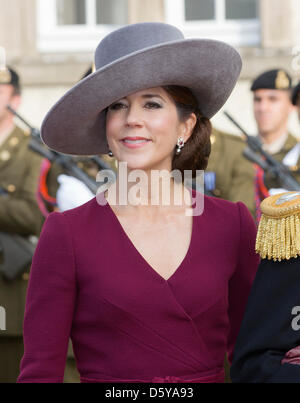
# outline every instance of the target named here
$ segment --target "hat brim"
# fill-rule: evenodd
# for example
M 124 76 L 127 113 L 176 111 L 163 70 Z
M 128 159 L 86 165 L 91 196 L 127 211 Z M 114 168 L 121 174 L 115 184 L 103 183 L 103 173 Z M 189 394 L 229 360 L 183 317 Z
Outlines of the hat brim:
M 242 62 L 239 53 L 232 47 L 223 42 L 206 39 L 185 39 L 147 48 L 124 57 L 98 70 L 78 83 L 65 94 L 48 112 L 42 124 L 41 131 L 42 140 L 50 148 L 62 153 L 76 155 L 89 155 L 104 154 L 108 152 L 106 136 L 106 120 L 104 110 L 114 102 L 130 94 L 144 89 L 168 85 L 178 85 L 190 88 L 198 100 L 200 112 L 209 119 L 218 112 L 227 100 L 235 85 L 241 70 Z

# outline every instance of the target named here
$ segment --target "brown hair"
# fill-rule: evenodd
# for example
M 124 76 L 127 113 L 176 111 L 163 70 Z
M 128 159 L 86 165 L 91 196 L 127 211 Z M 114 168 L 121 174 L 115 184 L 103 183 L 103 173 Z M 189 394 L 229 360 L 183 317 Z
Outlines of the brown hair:
M 191 113 L 195 114 L 197 118 L 196 124 L 190 137 L 186 142 L 179 155 L 174 152 L 172 163 L 172 170 L 177 169 L 181 171 L 182 175 L 184 174 L 184 170 L 191 170 L 193 179 L 196 175 L 196 170 L 202 170 L 206 169 L 211 149 L 210 135 L 212 130 L 212 126 L 209 119 L 203 116 L 199 109 L 197 100 L 190 89 L 180 86 L 171 85 L 162 87 L 173 99 L 176 105 L 180 121 L 183 122 L 188 119 Z

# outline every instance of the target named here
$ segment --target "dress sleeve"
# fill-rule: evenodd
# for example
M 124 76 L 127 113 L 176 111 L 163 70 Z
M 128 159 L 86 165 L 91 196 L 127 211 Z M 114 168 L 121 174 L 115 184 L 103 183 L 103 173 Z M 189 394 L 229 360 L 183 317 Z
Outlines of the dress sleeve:
M 24 355 L 21 362 L 20 373 L 18 383 L 59 383 L 63 382 L 68 344 L 73 316 L 76 294 L 75 262 L 70 232 L 64 214 L 55 212 L 49 215 L 45 223 L 33 258 L 27 294 L 24 323 Z
M 294 308 L 299 315 L 300 295 L 300 280 L 299 257 L 279 262 L 262 259 L 251 291 L 241 329 L 237 340 L 231 372 L 231 378 L 233 382 L 261 383 L 300 382 L 300 365 L 289 363 L 282 364 L 282 360 L 288 351 L 300 345 L 300 332 Z M 294 321 L 297 326 L 293 326 Z
M 255 223 L 248 209 L 242 202 L 238 202 L 240 221 L 240 241 L 238 249 L 238 254 L 236 270 L 230 280 L 229 285 L 229 297 L 228 295 L 229 305 L 228 312 L 230 323 L 230 329 L 227 346 L 228 359 L 231 364 L 233 357 L 233 350 L 244 313 L 248 297 L 259 263 L 259 255 L 255 253 L 256 227 Z

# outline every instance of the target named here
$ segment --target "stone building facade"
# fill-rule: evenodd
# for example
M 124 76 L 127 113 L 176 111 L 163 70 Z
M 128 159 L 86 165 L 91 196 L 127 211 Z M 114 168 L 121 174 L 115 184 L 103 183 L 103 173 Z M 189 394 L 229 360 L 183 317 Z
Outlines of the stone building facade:
M 239 122 L 252 134 L 256 133 L 252 110 L 252 95 L 249 90 L 251 80 L 264 70 L 279 67 L 284 68 L 290 72 L 296 81 L 300 79 L 300 15 L 299 0 L 108 0 L 0 0 L 0 45 L 6 49 L 7 63 L 16 69 L 21 75 L 23 84 L 23 104 L 20 111 L 33 125 L 39 126 L 45 114 L 55 101 L 82 76 L 92 62 L 94 49 L 104 35 L 119 26 L 136 22 L 159 21 L 171 23 L 182 29 L 186 37 L 205 37 L 223 40 L 235 46 L 239 51 L 243 59 L 243 69 L 237 86 L 224 108 L 239 118 Z M 236 130 L 220 111 L 213 119 L 215 126 L 237 134 Z M 291 131 L 300 137 L 300 126 L 295 114 L 291 119 Z

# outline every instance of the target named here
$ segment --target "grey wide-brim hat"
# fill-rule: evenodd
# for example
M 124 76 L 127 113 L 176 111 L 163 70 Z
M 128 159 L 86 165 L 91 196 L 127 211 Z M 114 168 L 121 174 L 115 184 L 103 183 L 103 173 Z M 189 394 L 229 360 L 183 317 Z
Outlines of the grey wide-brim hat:
M 42 124 L 41 131 L 41 138 L 47 146 L 59 152 L 76 155 L 92 155 L 109 153 L 106 136 L 106 124 L 105 109 L 114 102 L 128 95 L 144 89 L 168 85 L 176 85 L 188 87 L 197 98 L 200 111 L 205 117 L 210 118 L 217 113 L 227 100 L 235 85 L 241 70 L 242 64 L 241 58 L 238 52 L 228 44 L 218 41 L 206 39 L 185 39 L 181 31 L 172 25 L 161 23 L 139 23 L 126 26 L 111 33 L 104 38 L 97 47 L 95 54 L 95 63 L 96 71 L 78 83 L 65 94 L 48 112 Z

